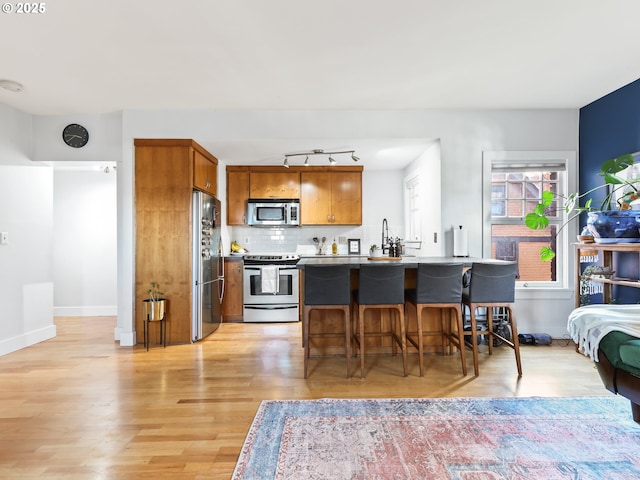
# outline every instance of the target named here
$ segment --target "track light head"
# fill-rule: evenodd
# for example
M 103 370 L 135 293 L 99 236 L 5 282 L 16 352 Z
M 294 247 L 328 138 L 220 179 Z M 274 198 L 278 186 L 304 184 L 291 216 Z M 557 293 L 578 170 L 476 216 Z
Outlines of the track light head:
M 288 153 L 284 155 L 284 162 L 283 164 L 285 168 L 289 168 L 289 158 L 292 157 L 304 156 L 305 160 L 303 164 L 305 167 L 310 165 L 309 160 L 309 156 L 320 155 L 328 156 L 328 161 L 331 166 L 335 165 L 338 163 L 336 159 L 334 159 L 334 155 L 341 155 L 339 154 L 351 155 L 351 159 L 355 162 L 360 161 L 360 158 L 355 155 L 355 150 L 338 150 L 326 151 L 322 149 L 315 149 L 307 151 Z

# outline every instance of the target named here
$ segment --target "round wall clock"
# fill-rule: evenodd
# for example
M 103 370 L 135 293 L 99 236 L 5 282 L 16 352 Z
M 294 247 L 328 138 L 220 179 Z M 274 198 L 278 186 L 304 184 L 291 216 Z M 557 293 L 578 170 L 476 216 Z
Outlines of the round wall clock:
M 65 143 L 70 146 L 76 148 L 80 148 L 84 146 L 88 143 L 89 138 L 89 134 L 86 128 L 81 125 L 73 123 L 68 125 L 64 128 L 62 133 L 62 137 Z

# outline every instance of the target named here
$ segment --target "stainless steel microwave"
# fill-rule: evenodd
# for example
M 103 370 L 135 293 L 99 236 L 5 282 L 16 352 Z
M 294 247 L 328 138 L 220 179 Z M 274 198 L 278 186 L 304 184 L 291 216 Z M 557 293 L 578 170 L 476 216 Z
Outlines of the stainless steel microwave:
M 248 199 L 247 218 L 248 225 L 257 226 L 300 226 L 300 203 L 299 199 Z

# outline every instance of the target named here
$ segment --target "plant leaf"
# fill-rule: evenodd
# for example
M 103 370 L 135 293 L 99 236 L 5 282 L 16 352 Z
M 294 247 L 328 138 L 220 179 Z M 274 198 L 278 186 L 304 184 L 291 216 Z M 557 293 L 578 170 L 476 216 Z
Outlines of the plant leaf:
M 552 191 L 548 190 L 544 190 L 542 193 L 542 205 L 545 207 L 549 207 L 552 203 L 555 197 L 554 193 Z
M 546 228 L 549 224 L 549 220 L 546 216 L 535 212 L 533 212 L 526 215 L 525 219 L 525 223 L 527 227 L 534 230 L 538 230 Z
M 614 174 L 606 173 L 604 176 L 605 182 L 608 184 L 621 184 L 626 183 L 626 182 L 615 175 Z
M 564 206 L 567 213 L 569 213 L 573 210 L 577 208 L 576 205 L 578 204 L 579 196 L 579 195 L 573 193 L 568 196 Z
M 543 261 L 547 262 L 552 260 L 556 255 L 554 251 L 549 247 L 542 247 L 540 250 L 540 259 Z
M 634 164 L 634 159 L 633 155 L 629 154 L 624 154 L 615 158 L 607 160 L 601 165 L 601 171 L 603 175 L 612 174 L 616 174 Z

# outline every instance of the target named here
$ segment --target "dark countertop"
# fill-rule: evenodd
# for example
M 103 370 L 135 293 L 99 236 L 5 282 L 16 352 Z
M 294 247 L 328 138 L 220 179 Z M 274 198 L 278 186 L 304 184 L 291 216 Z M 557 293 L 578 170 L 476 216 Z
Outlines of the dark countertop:
M 404 257 L 398 260 L 369 260 L 367 256 L 339 256 L 325 255 L 327 256 L 305 257 L 301 258 L 297 265 L 299 269 L 304 269 L 305 265 L 349 265 L 353 268 L 359 268 L 360 265 L 378 265 L 401 264 L 408 268 L 416 268 L 419 263 L 461 263 L 466 266 L 470 266 L 474 262 L 478 262 L 489 263 L 502 261 L 491 259 L 485 259 L 477 257 Z

